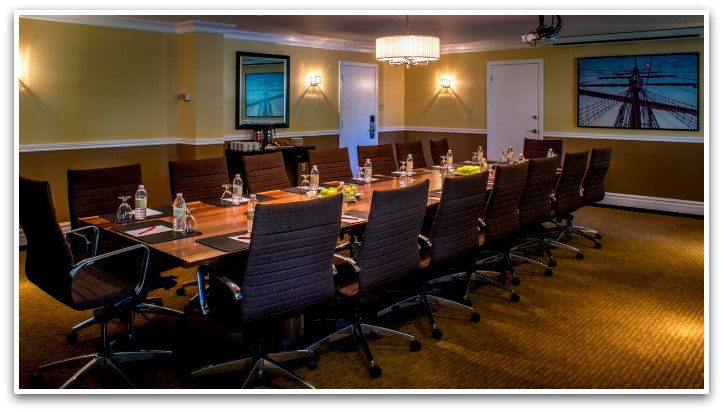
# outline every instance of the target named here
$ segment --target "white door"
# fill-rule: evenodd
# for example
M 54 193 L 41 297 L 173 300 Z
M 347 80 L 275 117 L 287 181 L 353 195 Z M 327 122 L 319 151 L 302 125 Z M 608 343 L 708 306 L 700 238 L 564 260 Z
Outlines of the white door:
M 378 119 L 377 106 L 377 65 L 373 64 L 349 62 L 340 62 L 340 96 L 339 101 L 340 107 L 339 146 L 348 148 L 352 170 L 356 177 L 359 171 L 356 149 L 357 145 L 376 145 L 378 141 L 377 124 Z
M 498 160 L 501 152 L 512 146 L 516 159 L 522 150 L 524 138 L 531 138 L 542 139 L 543 115 L 543 93 L 542 60 L 521 60 L 515 61 L 488 62 L 488 66 L 487 143 L 488 150 L 487 157 L 492 160 Z

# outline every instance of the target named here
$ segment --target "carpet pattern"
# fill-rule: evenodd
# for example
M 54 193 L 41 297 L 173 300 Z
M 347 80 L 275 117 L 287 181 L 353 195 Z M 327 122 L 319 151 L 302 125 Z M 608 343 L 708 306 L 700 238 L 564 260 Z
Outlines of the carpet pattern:
M 480 284 L 470 295 L 482 321 L 472 324 L 465 313 L 441 307 L 434 313 L 444 335 L 441 340 L 431 338 L 427 319 L 413 309 L 378 319 L 381 324 L 414 334 L 422 344 L 421 352 L 411 352 L 406 342 L 384 337 L 370 339 L 370 346 L 384 374 L 375 380 L 368 376 L 362 354 L 354 344 L 335 344 L 320 350 L 318 367 L 312 370 L 300 363 L 293 370 L 320 389 L 699 389 L 704 388 L 704 220 L 599 207 L 587 207 L 575 213 L 575 223 L 596 228 L 602 233 L 602 249 L 595 249 L 592 242 L 575 235 L 570 242 L 585 254 L 584 260 L 576 260 L 572 251 L 555 250 L 558 265 L 551 277 L 543 276 L 542 269 L 526 265 L 518 266 L 520 302 L 511 302 L 504 291 Z M 190 371 L 206 365 L 242 357 L 241 335 L 225 330 L 196 311 L 182 325 L 163 315 L 137 319 L 135 337 L 132 342 L 119 341 L 117 346 L 175 350 L 173 359 L 123 365 L 124 370 L 137 387 L 150 389 L 239 388 L 243 382 L 242 374 L 231 373 L 207 379 L 189 380 Z M 66 344 L 65 335 L 71 326 L 89 317 L 90 313 L 76 312 L 58 303 L 27 281 L 23 272 L 25 253 L 20 251 L 19 298 L 19 388 L 56 388 L 75 371 L 75 367 L 45 374 L 43 385 L 33 386 L 28 381 L 40 364 L 95 351 L 99 334 L 97 326 L 80 331 L 78 344 Z M 152 293 L 163 298 L 166 306 L 182 310 L 193 290 L 180 297 L 172 290 Z M 300 388 L 286 379 L 273 379 L 260 388 Z M 191 270 L 173 270 L 180 281 L 191 280 L 196 274 Z M 81 388 L 100 388 L 101 382 L 94 375 L 82 383 Z M 109 328 L 111 336 L 121 337 L 125 327 L 116 321 Z M 102 387 L 125 387 L 111 378 Z M 317 331 L 310 325 L 306 332 Z

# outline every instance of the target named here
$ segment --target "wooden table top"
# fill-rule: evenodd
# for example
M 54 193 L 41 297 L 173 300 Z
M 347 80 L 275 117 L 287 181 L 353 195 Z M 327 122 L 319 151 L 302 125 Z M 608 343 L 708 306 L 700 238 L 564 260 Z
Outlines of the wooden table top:
M 152 250 L 177 259 L 181 267 L 192 267 L 219 259 L 227 255 L 227 253 L 196 242 L 196 240 L 245 230 L 247 226 L 246 211 L 246 205 L 234 207 L 219 207 L 200 202 L 189 202 L 186 207 L 194 209 L 192 213 L 197 221 L 197 230 L 201 232 L 200 235 L 159 243 L 147 244 Z M 369 184 L 357 184 L 353 181 L 345 183 L 355 184 L 362 195 L 355 203 L 344 204 L 343 211 L 352 210 L 369 211 L 373 191 L 400 187 L 398 178 L 393 174 L 394 179 L 377 181 Z M 429 191 L 441 189 L 442 180 L 439 170 L 432 168 L 415 169 L 416 174 L 411 184 L 417 184 L 428 178 L 430 182 Z M 260 193 L 273 199 L 262 203 L 281 203 L 303 201 L 308 201 L 307 196 L 281 190 Z M 80 218 L 83 223 L 96 226 L 105 231 L 111 231 L 114 235 L 124 236 L 136 242 L 144 243 L 140 239 L 122 234 L 112 230 L 117 224 L 98 216 Z M 435 204 L 439 202 L 439 197 L 429 197 L 429 204 Z M 157 218 L 167 222 L 172 222 L 172 216 Z

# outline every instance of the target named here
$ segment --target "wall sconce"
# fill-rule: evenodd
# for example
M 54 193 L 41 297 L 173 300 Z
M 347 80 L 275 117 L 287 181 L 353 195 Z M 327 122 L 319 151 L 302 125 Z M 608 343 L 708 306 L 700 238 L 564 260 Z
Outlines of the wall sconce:
M 322 82 L 321 76 L 319 75 L 315 75 L 317 76 L 310 76 L 310 86 L 319 86 Z
M 446 78 L 442 78 L 441 81 L 441 87 L 444 88 L 449 88 L 451 87 L 451 83 L 450 79 Z

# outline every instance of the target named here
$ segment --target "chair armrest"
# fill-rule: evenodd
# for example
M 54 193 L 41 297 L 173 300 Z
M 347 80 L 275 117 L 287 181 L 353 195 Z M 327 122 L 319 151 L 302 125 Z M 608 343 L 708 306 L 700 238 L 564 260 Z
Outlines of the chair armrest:
M 243 295 L 241 290 L 239 286 L 235 282 L 228 278 L 223 276 L 215 276 L 220 281 L 232 292 L 234 300 L 237 302 L 243 299 Z
M 207 265 L 200 265 L 197 270 L 197 274 L 198 294 L 200 310 L 204 316 L 209 314 L 208 302 L 207 300 L 205 284 L 205 278 L 210 271 L 210 267 Z
M 361 269 L 357 264 L 355 260 L 349 257 L 334 253 L 334 257 L 339 259 L 350 265 L 351 265 L 355 272 L 356 273 L 360 273 Z
M 486 223 L 481 219 L 483 218 L 478 218 L 478 226 L 480 229 L 484 229 L 486 227 Z
M 99 243 L 99 237 L 100 233 L 98 228 L 95 226 L 84 226 L 84 227 L 73 229 L 69 231 L 65 234 L 67 240 L 72 236 L 77 239 L 82 239 L 81 241 L 85 242 L 85 256 L 93 257 L 97 255 L 97 251 Z M 92 237 L 85 235 L 84 232 L 89 232 L 92 231 Z
M 423 242 L 426 247 L 430 248 L 432 247 L 432 243 L 429 238 L 421 234 L 419 234 L 418 237 L 421 242 Z
M 135 295 L 141 295 L 145 289 L 147 275 L 150 256 L 150 250 L 146 245 L 138 244 L 88 258 L 83 260 L 72 267 L 70 273 L 70 277 L 76 277 L 79 271 L 83 268 L 98 261 L 108 258 L 129 253 L 137 250 L 142 249 L 144 253 L 139 280 L 135 290 Z

